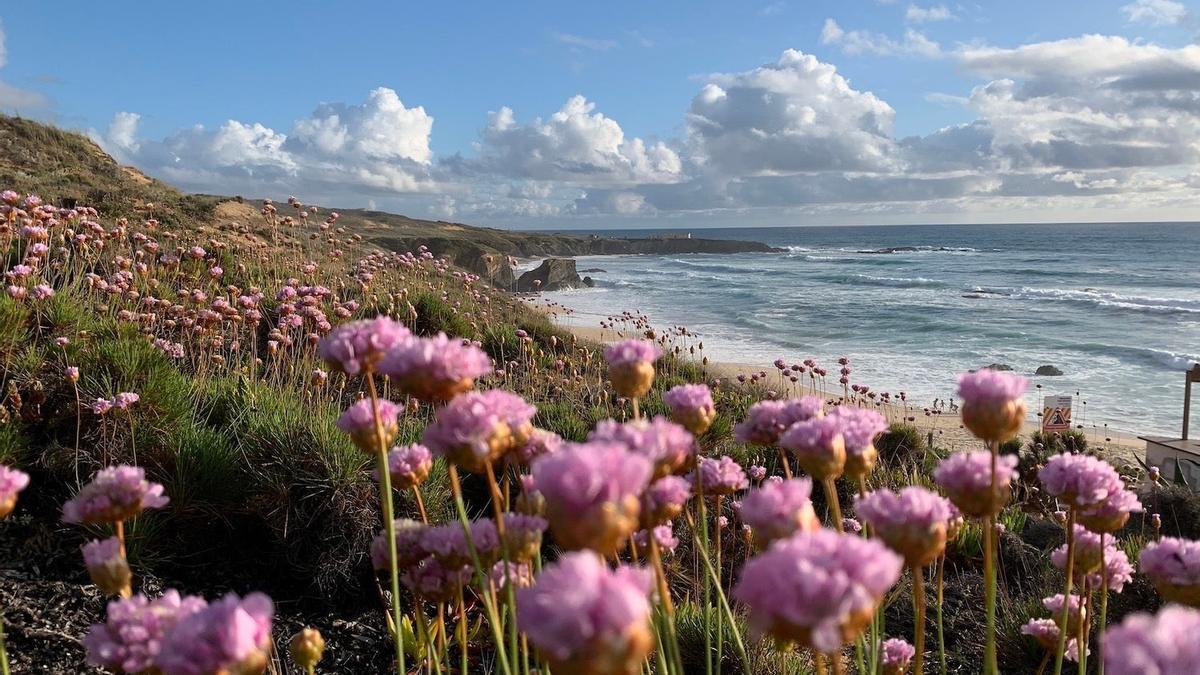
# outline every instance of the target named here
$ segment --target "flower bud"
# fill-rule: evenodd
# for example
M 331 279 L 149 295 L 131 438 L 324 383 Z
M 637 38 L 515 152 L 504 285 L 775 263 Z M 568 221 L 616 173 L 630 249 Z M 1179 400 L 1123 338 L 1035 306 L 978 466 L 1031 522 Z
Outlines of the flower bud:
M 289 644 L 289 652 L 294 662 L 302 668 L 308 670 L 313 669 L 322 658 L 325 647 L 325 641 L 319 631 L 313 628 L 304 628 L 292 638 Z
M 129 598 L 132 594 L 131 587 L 132 574 L 121 548 L 121 542 L 115 537 L 102 540 L 95 540 L 85 544 L 82 550 L 85 563 L 90 577 L 100 590 L 109 595 L 118 595 Z

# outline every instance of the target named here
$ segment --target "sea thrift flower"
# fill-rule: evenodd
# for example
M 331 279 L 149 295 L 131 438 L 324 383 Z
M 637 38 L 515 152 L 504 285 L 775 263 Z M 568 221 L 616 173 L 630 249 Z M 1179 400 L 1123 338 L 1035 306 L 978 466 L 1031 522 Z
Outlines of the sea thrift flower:
M 1147 544 L 1141 553 L 1139 563 L 1140 571 L 1148 577 L 1162 596 L 1167 600 L 1200 608 L 1200 541 L 1187 540 L 1173 537 L 1164 537 Z
M 588 442 L 608 442 L 621 444 L 635 454 L 643 455 L 653 463 L 657 477 L 685 470 L 693 463 L 697 449 L 694 437 L 682 426 L 661 417 L 656 417 L 651 420 L 643 419 L 622 423 L 611 420 L 602 420 L 588 436 Z
M 915 655 L 915 648 L 905 640 L 892 638 L 882 642 L 882 662 L 884 675 L 903 675 L 908 672 L 912 660 Z
M 569 675 L 626 675 L 639 672 L 641 664 L 653 647 L 654 639 L 650 626 L 651 607 L 648 598 L 651 582 L 649 573 L 626 566 L 611 570 L 592 552 L 567 553 L 543 570 L 530 588 L 518 590 L 516 597 L 518 626 L 549 664 L 552 671 Z
M 471 566 L 463 564 L 449 564 L 431 556 L 406 569 L 401 576 L 401 582 L 416 595 L 429 602 L 447 603 L 453 601 L 457 596 L 462 586 L 471 579 Z
M 536 410 L 517 395 L 501 390 L 491 390 L 483 392 L 467 392 L 456 397 L 449 403 L 437 411 L 435 421 L 426 428 L 422 442 L 437 456 L 443 456 L 461 468 L 478 473 L 484 472 L 488 464 L 527 441 L 533 430 L 531 421 Z
M 451 522 L 425 528 L 420 541 L 420 549 L 435 557 L 440 562 L 450 568 L 468 564 L 472 561 L 470 548 L 472 543 L 481 560 L 488 560 L 499 551 L 500 542 L 494 522 L 489 519 L 481 519 L 470 522 L 471 540 L 469 544 L 460 522 Z
M 951 515 L 949 502 L 944 498 L 922 487 L 908 485 L 897 493 L 887 489 L 878 489 L 855 499 L 855 509 L 858 514 L 891 549 L 904 556 L 906 564 L 910 567 L 921 567 L 930 563 L 944 552 L 947 536 L 947 523 Z
M 765 551 L 746 562 L 732 596 L 749 608 L 748 623 L 755 633 L 768 634 L 782 641 L 797 643 L 824 653 L 835 653 L 845 644 L 854 640 L 869 623 L 883 596 L 898 579 L 902 568 L 902 559 L 877 541 L 823 529 L 812 532 L 804 532 L 774 543 Z
M 1103 579 L 1099 571 L 1088 578 L 1089 587 L 1098 588 L 1106 582 L 1110 592 L 1121 593 L 1126 583 L 1132 581 L 1134 569 L 1124 551 L 1106 542 L 1104 565 L 1104 574 Z
M 542 429 L 534 428 L 525 443 L 513 450 L 510 459 L 522 464 L 528 464 L 538 457 L 555 452 L 563 445 L 563 439 L 555 433 Z
M 623 546 L 627 537 L 636 529 L 640 508 L 639 496 L 650 481 L 653 466 L 646 458 L 629 452 L 623 445 L 607 443 L 566 444 L 559 452 L 539 458 L 532 463 L 532 474 L 536 488 L 546 501 L 550 526 L 558 543 L 568 549 L 590 548 L 603 555 L 611 555 Z
M 1114 533 L 1120 530 L 1127 522 L 1131 512 L 1140 512 L 1143 508 L 1136 493 L 1128 490 L 1121 490 L 1110 495 L 1100 502 L 1080 510 L 1076 515 L 1077 522 L 1083 525 L 1093 532 Z
M 511 560 L 526 562 L 531 560 L 539 554 L 544 532 L 548 526 L 547 520 L 539 516 L 513 512 L 508 512 L 503 514 L 502 520 L 504 524 L 503 546 Z
M 413 338 L 405 326 L 389 318 L 381 316 L 374 319 L 351 322 L 342 325 L 335 329 L 318 344 L 318 354 L 331 368 L 351 376 L 373 371 L 385 352 L 399 344 Z
M 170 500 L 163 494 L 163 486 L 146 480 L 143 468 L 124 465 L 120 465 L 100 470 L 88 484 L 84 485 L 76 496 L 64 504 L 62 511 L 63 522 L 78 524 L 116 523 L 138 515 L 143 509 L 164 507 Z
M 996 457 L 996 474 L 994 484 L 991 471 L 992 455 L 986 451 L 974 451 L 953 454 L 940 461 L 934 472 L 934 479 L 954 505 L 967 517 L 981 518 L 999 513 L 1011 497 L 1011 484 L 1016 476 L 1017 458 L 1008 454 Z
M 666 476 L 652 482 L 642 494 L 640 515 L 642 527 L 649 527 L 667 522 L 679 516 L 683 511 L 684 507 L 692 494 L 692 487 L 690 482 L 684 478 L 676 476 Z
M 379 371 L 392 379 L 401 389 L 420 400 L 438 402 L 450 400 L 460 393 L 470 390 L 474 385 L 474 381 L 492 371 L 491 361 L 483 351 L 472 345 L 440 334 L 429 338 L 414 338 L 400 342 L 387 351 L 379 364 Z
M 1101 556 L 1104 549 L 1101 542 L 1101 535 L 1092 532 L 1077 523 L 1073 528 L 1073 538 L 1074 546 L 1072 566 L 1073 574 L 1083 577 L 1099 569 L 1101 562 Z M 1054 566 L 1065 571 L 1068 557 L 1068 547 L 1065 543 L 1051 553 L 1051 561 Z M 1107 543 L 1111 544 L 1113 540 L 1109 538 Z
M 604 351 L 604 357 L 609 367 L 609 378 L 618 394 L 627 398 L 639 398 L 648 393 L 655 375 L 654 362 L 663 355 L 658 346 L 652 342 L 644 340 L 629 339 L 607 346 Z
M 793 454 L 801 467 L 817 480 L 822 480 L 836 478 L 843 474 L 846 458 L 846 453 L 839 420 L 832 417 L 817 417 L 791 425 L 779 440 L 779 445 Z
M 82 547 L 83 558 L 90 577 L 100 590 L 106 594 L 127 597 L 131 596 L 131 587 L 132 573 L 121 550 L 121 544 L 118 538 L 112 537 L 107 539 L 90 541 Z
M 858 478 L 866 475 L 872 471 L 878 458 L 878 453 L 874 445 L 874 439 L 888 428 L 886 421 L 883 416 L 874 411 L 850 406 L 838 406 L 828 415 L 839 421 L 846 452 L 845 474 L 852 478 Z
M 489 571 L 488 578 L 498 591 L 504 590 L 508 584 L 512 584 L 514 589 L 526 588 L 533 584 L 533 576 L 532 571 L 528 563 L 522 562 L 514 563 L 501 560 L 496 562 Z
M 708 458 L 699 458 L 697 468 L 700 490 L 704 496 L 717 496 L 730 494 L 748 487 L 748 480 L 742 467 L 734 460 L 727 456 L 723 456 L 718 459 Z
M 640 553 L 646 554 L 650 551 L 651 534 L 660 551 L 673 552 L 680 542 L 674 535 L 673 528 L 669 522 L 655 527 L 649 530 L 643 529 L 634 533 L 634 543 Z
M 856 534 L 861 533 L 863 528 L 861 523 L 858 519 L 849 517 L 842 518 L 843 531 Z
M 421 546 L 426 531 L 429 527 L 418 521 L 407 519 L 397 519 L 393 521 L 395 533 L 397 566 L 402 569 L 417 563 L 429 553 Z M 389 569 L 389 561 L 386 530 L 381 530 L 372 541 L 370 548 L 370 555 L 373 568 L 380 571 Z
M 1155 615 L 1140 613 L 1128 616 L 1120 625 L 1108 628 L 1103 638 L 1103 651 L 1107 675 L 1193 675 L 1200 663 L 1200 640 L 1195 639 L 1200 632 L 1200 611 L 1179 606 L 1167 605 Z
M 77 367 L 72 366 L 65 368 L 64 373 L 67 379 L 72 382 L 78 382 L 80 377 L 80 369 Z
M 1086 613 L 1079 595 L 1071 594 L 1067 603 L 1066 622 L 1068 634 L 1072 635 L 1076 634 L 1078 628 Z M 1052 619 L 1061 627 L 1064 614 L 1064 595 L 1060 593 L 1042 599 L 1043 606 L 1050 611 Z
M 307 671 L 312 671 L 320 661 L 323 655 L 325 647 L 325 640 L 319 631 L 313 628 L 304 628 L 289 641 L 289 654 L 296 664 Z
M 1097 507 L 1103 502 L 1124 491 L 1124 485 L 1114 468 L 1105 461 L 1090 456 L 1069 454 L 1064 453 L 1051 457 L 1039 471 L 1038 476 L 1048 494 L 1052 495 L 1071 507 L 1086 510 Z
M 1020 430 L 1026 415 L 1026 405 L 1022 397 L 1028 386 L 1028 379 L 1008 373 L 989 369 L 982 369 L 972 373 L 960 374 L 958 394 L 962 401 L 962 420 L 964 425 L 980 439 L 997 444 L 1014 437 Z
M 108 399 L 98 398 L 93 402 L 91 407 L 93 414 L 100 416 L 107 414 L 113 407 L 113 403 Z
M 804 477 L 777 482 L 768 482 L 757 489 L 751 491 L 743 498 L 739 515 L 742 522 L 750 527 L 754 540 L 760 547 L 764 547 L 773 541 L 789 537 L 799 531 L 810 532 L 817 530 L 821 525 L 810 500 L 812 483 Z
M 151 600 L 140 594 L 131 598 L 111 601 L 107 606 L 107 615 L 104 623 L 93 624 L 83 640 L 89 664 L 115 672 L 133 673 L 154 672 L 163 638 L 181 618 L 197 612 L 205 606 L 204 599 L 193 596 L 181 597 L 176 590 L 167 590 L 161 598 Z
M 404 490 L 417 486 L 427 478 L 432 467 L 432 455 L 427 447 L 417 444 L 412 444 L 407 446 L 393 447 L 388 454 L 388 464 L 392 485 L 396 489 Z
M 793 424 L 822 416 L 822 402 L 815 397 L 803 397 L 784 401 L 769 400 L 756 402 L 748 409 L 746 419 L 734 427 L 735 439 L 741 443 L 763 446 L 770 446 L 778 443 L 782 434 Z
M 759 465 L 753 465 L 748 470 L 748 474 L 750 478 L 756 481 L 763 481 L 767 475 L 767 470 L 765 466 Z
M 698 435 L 702 434 L 710 427 L 716 416 L 716 412 L 711 392 L 708 386 L 703 384 L 683 384 L 672 388 L 663 394 L 663 401 L 671 410 L 672 418 L 692 433 Z
M 1052 654 L 1056 652 L 1060 633 L 1058 625 L 1053 619 L 1030 619 L 1021 629 L 1022 634 L 1030 636 L 1044 649 Z M 1078 643 L 1076 639 L 1069 636 L 1065 643 L 1064 657 L 1069 660 L 1078 661 Z
M 156 664 L 167 675 L 207 675 L 224 672 L 237 673 L 258 673 L 264 670 L 269 660 L 273 611 L 273 603 L 265 594 L 251 593 L 243 599 L 231 593 L 195 612 L 182 617 L 164 637 Z
M 140 397 L 137 393 L 129 392 L 120 392 L 112 399 L 112 404 L 115 409 L 126 410 L 139 401 Z
M 349 435 L 354 444 L 362 451 L 371 454 L 380 452 L 380 448 L 390 444 L 399 431 L 398 416 L 403 409 L 400 405 L 381 398 L 373 408 L 371 399 L 361 399 L 347 408 L 337 421 L 337 427 Z M 374 410 L 378 412 L 379 422 L 383 434 L 382 439 L 377 433 Z
M 22 471 L 0 464 L 0 519 L 7 517 L 15 508 L 18 494 L 29 484 L 29 476 Z

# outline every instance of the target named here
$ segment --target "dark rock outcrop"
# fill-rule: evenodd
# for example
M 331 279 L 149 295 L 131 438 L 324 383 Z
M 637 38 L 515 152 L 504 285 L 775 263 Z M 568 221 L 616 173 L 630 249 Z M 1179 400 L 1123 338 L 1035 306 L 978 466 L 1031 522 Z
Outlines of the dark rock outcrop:
M 517 288 L 518 292 L 541 291 L 552 291 L 578 287 L 583 285 L 583 280 L 578 276 L 575 259 L 565 258 L 550 258 L 543 261 L 540 266 L 521 275 L 517 280 Z
M 993 363 L 984 367 L 983 369 L 998 371 L 1011 371 L 1014 369 L 1012 367 L 1006 364 L 998 363 Z
M 584 276 L 582 280 L 583 286 L 591 288 L 595 286 L 595 282 L 593 278 L 589 276 Z
M 1042 365 L 1037 368 L 1034 375 L 1043 376 L 1061 376 L 1065 373 L 1058 368 L 1052 365 Z

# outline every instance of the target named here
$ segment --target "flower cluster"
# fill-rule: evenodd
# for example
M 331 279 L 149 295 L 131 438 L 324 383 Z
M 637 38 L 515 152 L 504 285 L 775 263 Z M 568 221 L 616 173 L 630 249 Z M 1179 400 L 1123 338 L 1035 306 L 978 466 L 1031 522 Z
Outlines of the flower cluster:
M 163 493 L 163 486 L 146 480 L 144 470 L 139 467 L 121 465 L 104 469 L 97 473 L 89 483 L 83 486 L 77 495 L 62 506 L 62 517 L 64 522 L 89 524 L 114 523 L 128 519 L 148 508 L 161 508 L 170 501 Z

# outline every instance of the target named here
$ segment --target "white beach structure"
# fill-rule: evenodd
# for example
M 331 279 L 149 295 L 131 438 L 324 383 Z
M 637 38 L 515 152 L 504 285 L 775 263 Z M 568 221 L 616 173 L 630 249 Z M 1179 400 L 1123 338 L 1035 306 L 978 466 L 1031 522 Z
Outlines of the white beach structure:
M 1181 437 L 1177 439 L 1159 436 L 1140 436 L 1146 443 L 1146 466 L 1159 468 L 1162 476 L 1165 480 L 1186 483 L 1194 492 L 1200 492 L 1200 440 L 1189 439 L 1189 427 L 1191 412 L 1191 391 L 1193 382 L 1200 382 L 1200 364 L 1196 364 L 1186 372 Z

